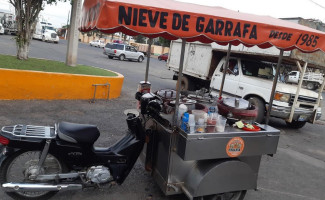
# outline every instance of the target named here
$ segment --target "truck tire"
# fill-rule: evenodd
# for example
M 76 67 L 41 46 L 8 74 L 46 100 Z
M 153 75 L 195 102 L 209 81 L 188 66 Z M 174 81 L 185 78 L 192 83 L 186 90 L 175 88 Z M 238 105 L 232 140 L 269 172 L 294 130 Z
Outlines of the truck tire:
M 265 119 L 265 104 L 262 99 L 261 99 L 258 97 L 252 97 L 247 100 L 258 109 L 256 120 L 256 122 L 261 123 L 263 123 Z
M 308 82 L 307 85 L 307 89 L 312 90 L 316 89 L 315 88 L 315 84 L 311 82 Z
M 180 91 L 193 91 L 194 89 L 194 85 L 191 79 L 184 75 L 183 75 L 181 80 L 181 84 Z M 178 81 L 176 84 L 176 88 L 178 88 Z
M 119 60 L 123 61 L 125 59 L 125 55 L 121 54 L 119 57 Z
M 113 59 L 113 56 L 108 56 L 109 59 Z
M 306 121 L 294 121 L 290 122 L 286 122 L 286 125 L 290 128 L 298 129 L 303 127 L 306 123 Z

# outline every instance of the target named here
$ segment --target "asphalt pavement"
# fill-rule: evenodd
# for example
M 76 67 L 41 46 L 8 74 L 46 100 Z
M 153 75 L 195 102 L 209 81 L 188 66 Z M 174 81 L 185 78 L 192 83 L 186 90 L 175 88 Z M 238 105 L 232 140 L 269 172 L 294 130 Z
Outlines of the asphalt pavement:
M 116 60 L 108 60 L 101 52 L 102 50 L 80 43 L 79 50 L 78 63 L 110 69 L 125 74 L 125 80 L 120 98 L 111 100 L 98 100 L 94 103 L 84 100 L 42 101 L 38 100 L 26 101 L 0 101 L 0 126 L 18 124 L 51 125 L 60 121 L 66 121 L 80 123 L 97 124 L 102 136 L 96 141 L 96 146 L 106 147 L 113 144 L 121 138 L 127 129 L 123 110 L 135 107 L 134 93 L 138 82 L 143 79 L 145 63 L 129 62 L 123 62 Z M 277 152 L 273 157 L 263 156 L 259 172 L 257 190 L 248 191 L 245 200 L 325 200 L 324 185 L 325 181 L 325 138 L 324 131 L 325 117 L 322 115 L 322 120 L 316 124 L 308 124 L 301 129 L 295 130 L 287 128 L 282 120 L 271 119 L 270 125 L 280 130 L 281 134 Z M 110 200 L 142 200 L 146 199 L 163 200 L 187 200 L 184 195 L 165 197 L 149 173 L 145 171 L 142 164 L 138 161 L 123 185 L 97 190 L 89 189 L 82 191 L 63 192 L 59 193 L 52 199 L 61 200 L 69 199 L 74 200 L 84 199 L 89 200 L 105 199 Z M 33 41 L 31 47 L 30 56 L 65 61 L 65 41 L 60 41 L 59 45 Z M 152 59 L 153 68 L 151 68 L 149 79 L 153 84 L 153 90 L 160 88 L 172 88 L 176 84 L 171 78 L 172 73 L 165 69 L 165 62 Z M 0 54 L 8 54 L 15 55 L 14 41 L 8 40 L 9 36 L 0 36 Z M 0 199 L 5 200 L 11 199 L 0 190 Z M 325 109 L 323 104 L 323 114 Z

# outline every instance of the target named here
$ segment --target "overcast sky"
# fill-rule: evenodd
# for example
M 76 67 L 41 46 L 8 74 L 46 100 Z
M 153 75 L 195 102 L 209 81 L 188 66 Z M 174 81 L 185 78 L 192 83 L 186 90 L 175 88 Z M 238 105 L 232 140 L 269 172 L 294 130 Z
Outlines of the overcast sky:
M 308 19 L 308 18 L 317 19 L 325 22 L 325 1 L 323 0 L 258 0 L 178 0 L 181 1 L 188 2 L 205 5 L 214 6 L 219 6 L 238 11 L 246 13 L 250 13 L 260 15 L 267 15 L 278 18 L 300 17 Z M 57 5 L 46 5 L 44 11 L 41 12 L 42 16 L 50 22 L 57 28 L 61 27 L 67 23 L 68 14 L 71 8 L 69 0 L 66 3 L 58 2 Z M 8 0 L 0 0 L 0 9 L 11 10 L 15 10 L 9 5 Z M 159 1 L 164 1 L 162 0 L 156 0 Z

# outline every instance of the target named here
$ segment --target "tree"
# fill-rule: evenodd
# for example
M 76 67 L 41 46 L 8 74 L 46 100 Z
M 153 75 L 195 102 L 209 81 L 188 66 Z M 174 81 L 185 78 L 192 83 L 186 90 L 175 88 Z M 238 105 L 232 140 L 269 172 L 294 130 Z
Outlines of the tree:
M 142 35 L 138 35 L 134 37 L 136 42 L 139 43 L 145 43 L 145 37 Z
M 164 47 L 169 47 L 170 45 L 170 43 L 171 41 L 162 37 L 159 37 L 159 43 Z
M 37 18 L 40 12 L 43 8 L 43 5 L 48 4 L 52 4 L 60 0 L 9 0 L 10 4 L 12 4 L 15 8 L 16 17 L 17 31 L 16 41 L 17 51 L 17 58 L 23 60 L 29 59 L 28 58 L 28 56 L 30 41 L 36 24 Z

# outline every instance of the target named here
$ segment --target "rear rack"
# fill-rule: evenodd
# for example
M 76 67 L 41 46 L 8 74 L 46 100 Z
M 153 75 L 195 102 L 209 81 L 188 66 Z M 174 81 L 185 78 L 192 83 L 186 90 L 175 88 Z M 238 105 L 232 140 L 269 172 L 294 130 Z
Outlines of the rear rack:
M 12 135 L 18 137 L 40 138 L 47 139 L 52 139 L 56 137 L 56 124 L 55 127 L 45 126 L 24 125 L 15 125 L 13 126 L 6 126 L 2 127 L 1 131 Z

